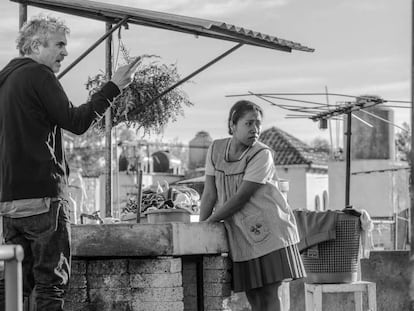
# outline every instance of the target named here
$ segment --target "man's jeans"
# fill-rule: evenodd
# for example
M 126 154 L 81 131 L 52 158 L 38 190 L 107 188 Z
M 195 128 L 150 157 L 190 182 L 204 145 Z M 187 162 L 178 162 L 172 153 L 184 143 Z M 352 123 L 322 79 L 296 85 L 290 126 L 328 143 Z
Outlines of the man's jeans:
M 23 296 L 28 298 L 34 288 L 35 290 L 36 311 L 62 311 L 64 294 L 67 287 L 70 274 L 70 222 L 69 205 L 67 201 L 61 200 L 51 202 L 49 212 L 34 216 L 19 218 L 15 218 L 3 217 L 3 233 L 6 244 L 20 244 L 24 250 L 24 258 L 22 263 L 23 275 Z M 4 280 L 0 280 L 0 310 L 5 310 L 4 299 Z

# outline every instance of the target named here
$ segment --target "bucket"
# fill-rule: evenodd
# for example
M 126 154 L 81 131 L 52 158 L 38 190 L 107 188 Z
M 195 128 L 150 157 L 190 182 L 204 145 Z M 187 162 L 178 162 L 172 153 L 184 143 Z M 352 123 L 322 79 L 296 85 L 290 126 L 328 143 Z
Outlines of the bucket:
M 354 216 L 343 213 L 339 213 L 336 227 L 336 239 L 322 242 L 306 250 L 301 254 L 307 275 L 306 283 L 349 283 L 357 281 L 357 276 L 359 260 L 359 254 L 361 227 L 359 217 Z

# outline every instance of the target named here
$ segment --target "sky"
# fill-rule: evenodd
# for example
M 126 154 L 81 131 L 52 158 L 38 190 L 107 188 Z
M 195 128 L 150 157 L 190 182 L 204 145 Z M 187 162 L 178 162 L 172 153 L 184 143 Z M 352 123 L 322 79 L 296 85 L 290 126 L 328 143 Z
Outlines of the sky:
M 321 93 L 328 92 L 355 96 L 364 95 L 376 95 L 388 100 L 411 101 L 411 1 L 407 0 L 236 0 L 126 0 L 108 1 L 104 2 L 224 22 L 299 43 L 315 49 L 313 53 L 294 51 L 290 53 L 250 46 L 244 46 L 193 78 L 181 87 L 195 106 L 185 108 L 184 115 L 166 127 L 163 134 L 147 136 L 148 140 L 179 141 L 187 144 L 200 131 L 207 131 L 213 139 L 227 137 L 227 121 L 229 108 L 239 99 L 249 99 L 260 105 L 264 111 L 263 130 L 275 126 L 309 144 L 316 138 L 333 139 L 334 146 L 339 143 L 335 137 L 341 137 L 340 121 L 332 121 L 330 130 L 320 130 L 317 122 L 303 118 L 298 119 L 286 118 L 286 114 L 290 112 L 274 106 L 254 96 L 234 97 L 228 96 L 252 93 Z M 155 54 L 161 57 L 160 62 L 176 65 L 181 76 L 186 76 L 235 45 L 234 43 L 134 25 L 130 25 L 129 30 L 122 30 L 122 40 L 132 55 Z M 68 56 L 62 65 L 62 70 L 84 51 L 104 33 L 105 24 L 101 22 L 44 10 L 28 6 L 28 17 L 42 12 L 63 18 L 72 31 L 68 39 Z M 85 102 L 88 94 L 84 85 L 88 77 L 106 68 L 103 44 L 61 79 L 63 86 L 75 106 Z M 19 53 L 15 48 L 15 40 L 18 30 L 19 4 L 6 0 L 0 0 L 0 68 Z M 335 96 L 305 96 L 295 95 L 287 98 L 334 104 L 353 99 Z M 395 108 L 394 115 L 396 124 L 410 123 L 410 108 Z M 302 104 L 278 99 L 279 104 Z M 400 103 L 401 106 L 410 107 L 409 103 Z M 116 51 L 118 37 L 114 37 Z

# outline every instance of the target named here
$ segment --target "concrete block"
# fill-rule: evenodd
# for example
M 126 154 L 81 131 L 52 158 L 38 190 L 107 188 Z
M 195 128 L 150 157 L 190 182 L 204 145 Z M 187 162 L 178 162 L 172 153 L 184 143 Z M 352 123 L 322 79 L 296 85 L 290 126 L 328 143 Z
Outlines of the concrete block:
M 181 300 L 176 302 L 132 302 L 131 304 L 132 308 L 131 311 L 183 311 L 184 309 L 184 304 Z
M 76 274 L 75 275 L 71 275 L 69 283 L 69 287 L 75 289 L 86 288 L 87 286 L 87 284 L 86 275 L 82 275 Z
M 109 274 L 116 275 L 121 274 L 127 272 L 128 264 L 128 260 L 126 259 L 115 259 L 109 260 L 105 259 L 107 260 L 93 260 L 89 261 L 87 267 L 87 271 L 88 275 L 94 274 L 97 275 L 111 275 Z
M 231 295 L 231 283 L 217 283 L 219 284 L 211 283 L 204 283 L 204 296 L 221 297 L 227 297 Z
M 130 287 L 134 288 L 151 287 L 157 288 L 158 287 L 177 287 L 182 285 L 182 277 L 181 273 L 146 273 L 142 274 L 134 274 L 130 275 Z
M 89 298 L 91 303 L 94 304 L 104 303 L 105 304 L 109 303 L 113 301 L 128 301 L 132 299 L 131 292 L 131 290 L 127 288 L 111 289 L 100 288 L 94 289 L 92 287 L 89 291 Z
M 81 275 L 86 274 L 86 272 L 87 262 L 83 260 L 72 260 L 71 265 L 71 275 Z
M 87 302 L 88 297 L 87 290 L 86 288 L 69 288 L 66 292 L 66 297 L 65 301 L 76 303 L 82 303 Z
M 232 264 L 231 259 L 227 256 L 215 255 L 217 256 L 204 256 L 203 259 L 203 269 L 207 270 L 214 269 L 227 269 L 227 270 L 231 269 Z
M 65 302 L 63 310 L 66 311 L 92 311 L 92 310 L 89 303 L 87 302 L 82 303 L 69 301 L 65 300 Z
M 129 268 L 128 270 L 130 274 L 155 273 L 174 273 L 182 271 L 182 267 L 181 258 L 165 257 L 159 257 L 152 259 L 129 259 Z
M 87 279 L 88 281 L 88 287 L 91 288 L 106 288 L 110 289 L 125 288 L 129 288 L 130 286 L 130 279 L 128 274 L 121 274 L 119 275 L 88 275 Z
M 222 297 L 204 297 L 204 309 L 207 310 L 224 310 L 223 299 Z
M 123 300 L 125 301 L 109 301 L 92 303 L 89 305 L 89 309 L 86 310 L 90 311 L 131 311 L 135 310 L 131 307 L 131 302 Z
M 203 273 L 203 279 L 204 283 L 226 283 L 231 282 L 231 273 L 227 270 L 204 270 Z
M 173 287 L 169 288 L 135 288 L 131 289 L 132 301 L 139 303 L 140 302 L 166 302 L 183 301 L 184 296 L 182 287 Z

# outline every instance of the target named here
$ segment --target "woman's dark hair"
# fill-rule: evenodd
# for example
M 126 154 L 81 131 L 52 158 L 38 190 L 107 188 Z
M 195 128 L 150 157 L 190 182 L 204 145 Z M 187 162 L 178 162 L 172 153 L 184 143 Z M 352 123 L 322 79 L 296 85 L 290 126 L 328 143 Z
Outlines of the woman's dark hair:
M 250 101 L 246 100 L 240 100 L 235 103 L 231 108 L 229 113 L 228 124 L 228 132 L 231 136 L 233 133 L 232 128 L 232 124 L 236 124 L 240 118 L 242 118 L 247 112 L 254 111 L 259 112 L 262 118 L 263 116 L 263 111 L 260 106 Z

